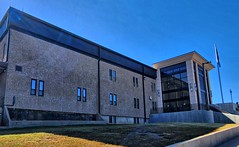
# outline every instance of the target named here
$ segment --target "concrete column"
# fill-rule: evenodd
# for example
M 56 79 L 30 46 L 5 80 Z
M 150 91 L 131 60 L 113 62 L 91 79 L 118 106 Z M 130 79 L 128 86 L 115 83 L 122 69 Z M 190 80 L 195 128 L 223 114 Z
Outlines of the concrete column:
M 163 106 L 162 91 L 161 80 L 161 76 L 160 69 L 157 69 L 157 77 L 156 82 L 157 96 L 157 104 L 159 111 L 159 112 L 163 112 Z
M 191 59 L 190 61 L 186 61 L 187 73 L 188 82 L 189 90 L 190 102 L 191 106 L 191 110 L 198 110 L 197 92 L 196 90 L 197 90 L 195 85 L 196 85 L 194 73 L 193 61 Z

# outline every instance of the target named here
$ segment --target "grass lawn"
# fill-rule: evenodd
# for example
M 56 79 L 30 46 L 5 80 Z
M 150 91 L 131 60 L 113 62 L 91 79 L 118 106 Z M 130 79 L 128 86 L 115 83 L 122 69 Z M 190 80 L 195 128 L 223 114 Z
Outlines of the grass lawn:
M 228 125 L 220 124 L 212 124 L 190 123 L 165 123 L 161 124 L 135 125 L 112 125 L 78 126 L 49 127 L 38 127 L 30 128 L 14 129 L 0 130 L 0 146 L 48 146 L 46 147 L 55 146 L 61 147 L 66 146 L 82 146 L 80 147 L 89 146 L 95 147 L 100 146 L 113 146 L 117 145 L 122 146 L 164 146 L 190 139 L 215 131 L 221 130 L 229 127 L 236 126 L 233 124 Z

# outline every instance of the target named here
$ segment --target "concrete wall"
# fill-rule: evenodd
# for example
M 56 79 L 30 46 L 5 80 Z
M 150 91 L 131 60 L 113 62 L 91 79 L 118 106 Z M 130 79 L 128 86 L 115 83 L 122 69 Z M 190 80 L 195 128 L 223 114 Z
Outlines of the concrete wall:
M 149 122 L 151 123 L 168 122 L 191 122 L 208 123 L 214 123 L 213 111 L 199 110 L 194 110 L 192 111 L 176 112 L 170 113 L 152 114 L 150 116 Z
M 96 59 L 59 46 L 48 42 L 19 32 L 11 29 L 9 57 L 9 61 L 7 73 L 6 96 L 5 104 L 11 104 L 14 95 L 16 98 L 15 108 L 22 108 L 40 110 L 74 112 L 96 114 L 97 112 L 97 97 L 98 92 L 97 87 L 97 82 L 98 74 L 97 69 L 98 63 Z M 43 80 L 45 82 L 44 93 L 43 97 L 36 95 L 37 96 L 30 95 L 31 79 Z M 77 101 L 77 87 L 86 88 L 87 90 L 87 102 Z M 22 72 L 15 71 L 15 66 L 17 65 L 22 66 Z
M 214 118 L 215 123 L 234 123 L 239 124 L 239 115 L 236 115 L 227 113 L 213 112 Z
M 218 146 L 225 142 L 226 142 L 231 139 L 238 136 L 239 132 L 239 126 L 237 126 L 224 130 L 220 131 L 211 133 L 201 136 L 198 137 L 193 139 L 182 142 L 167 146 L 168 147 L 211 147 Z

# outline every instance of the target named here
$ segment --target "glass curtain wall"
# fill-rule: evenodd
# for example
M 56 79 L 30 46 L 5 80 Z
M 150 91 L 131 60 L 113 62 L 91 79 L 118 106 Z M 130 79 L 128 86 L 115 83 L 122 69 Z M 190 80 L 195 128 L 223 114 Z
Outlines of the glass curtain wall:
M 164 112 L 169 112 L 186 111 L 190 110 L 190 100 L 189 96 L 188 83 L 186 66 L 186 62 L 185 62 L 171 66 L 163 68 L 160 70 L 161 74 L 161 80 L 163 99 L 163 106 Z
M 198 72 L 200 85 L 200 89 L 201 99 L 201 103 L 204 110 L 206 106 L 207 95 L 206 88 L 205 79 L 205 75 L 202 67 L 200 66 L 198 66 Z

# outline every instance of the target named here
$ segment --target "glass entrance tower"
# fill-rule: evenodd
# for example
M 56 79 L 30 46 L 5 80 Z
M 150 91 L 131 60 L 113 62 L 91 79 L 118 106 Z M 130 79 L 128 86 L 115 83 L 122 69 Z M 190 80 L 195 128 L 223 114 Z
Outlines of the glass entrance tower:
M 163 61 L 156 63 L 152 66 L 157 69 L 157 95 L 159 102 L 158 104 L 160 112 L 172 112 L 185 111 L 196 110 L 207 109 L 210 103 L 212 103 L 210 85 L 208 72 L 215 67 L 199 54 L 194 51 L 189 53 L 173 58 Z

